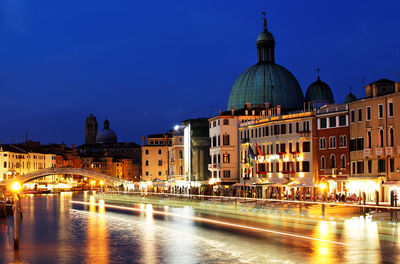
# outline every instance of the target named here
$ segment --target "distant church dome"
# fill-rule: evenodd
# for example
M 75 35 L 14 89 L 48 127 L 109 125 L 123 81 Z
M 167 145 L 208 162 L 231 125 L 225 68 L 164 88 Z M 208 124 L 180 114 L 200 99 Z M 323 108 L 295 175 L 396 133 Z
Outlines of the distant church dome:
M 311 106 L 318 108 L 324 105 L 331 104 L 335 103 L 334 102 L 333 94 L 331 89 L 328 84 L 320 80 L 320 78 L 318 75 L 318 79 L 309 86 L 306 92 L 305 99 L 305 103 L 311 102 Z
M 349 93 L 346 97 L 344 101 L 345 104 L 350 103 L 357 100 L 356 96 L 350 92 Z
M 262 105 L 265 103 L 269 103 L 273 106 L 281 105 L 284 109 L 288 110 L 303 109 L 304 96 L 299 84 L 293 74 L 285 68 L 275 63 L 274 52 L 275 43 L 273 35 L 267 29 L 266 18 L 263 16 L 264 24 L 263 30 L 256 40 L 257 47 L 258 63 L 248 68 L 238 77 L 233 86 L 230 95 L 228 105 L 228 111 L 232 107 L 239 109 L 244 108 L 245 103 L 250 103 L 253 105 Z
M 115 132 L 111 129 L 109 127 L 109 121 L 106 119 L 104 123 L 104 127 L 103 130 L 102 130 L 97 133 L 96 142 L 98 144 L 113 144 L 117 143 L 117 136 Z

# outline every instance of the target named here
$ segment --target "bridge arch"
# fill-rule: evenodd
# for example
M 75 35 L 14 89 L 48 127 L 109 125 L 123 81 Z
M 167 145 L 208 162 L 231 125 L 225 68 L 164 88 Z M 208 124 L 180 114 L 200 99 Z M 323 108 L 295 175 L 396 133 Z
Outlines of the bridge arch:
M 95 179 L 96 180 L 103 180 L 106 184 L 111 185 L 121 185 L 121 184 L 125 187 L 133 184 L 132 182 L 115 177 L 100 173 L 88 170 L 77 168 L 51 168 L 47 169 L 39 170 L 33 172 L 21 175 L 16 176 L 16 178 L 6 180 L 7 185 L 12 184 L 12 182 L 17 181 L 22 184 L 23 184 L 38 178 L 54 175 L 59 175 L 72 174 Z

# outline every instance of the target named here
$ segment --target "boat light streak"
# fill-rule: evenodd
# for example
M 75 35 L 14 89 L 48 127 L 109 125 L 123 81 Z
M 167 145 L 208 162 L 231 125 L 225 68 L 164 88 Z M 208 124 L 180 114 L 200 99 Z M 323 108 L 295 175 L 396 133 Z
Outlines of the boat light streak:
M 168 212 L 158 211 L 152 210 L 151 214 L 155 214 L 175 217 L 187 219 L 199 222 L 209 223 L 218 225 L 231 227 L 248 230 L 257 231 L 265 233 L 269 233 L 279 235 L 292 237 L 296 238 L 316 241 L 329 243 L 347 246 L 351 246 L 347 243 L 322 239 L 301 235 L 267 229 L 238 224 L 216 220 L 200 217 L 187 216 Z M 94 203 L 92 202 L 74 201 L 70 200 L 70 203 L 74 204 L 89 205 L 95 205 L 110 208 L 118 209 L 122 210 L 148 213 L 146 209 L 120 206 L 115 205 Z

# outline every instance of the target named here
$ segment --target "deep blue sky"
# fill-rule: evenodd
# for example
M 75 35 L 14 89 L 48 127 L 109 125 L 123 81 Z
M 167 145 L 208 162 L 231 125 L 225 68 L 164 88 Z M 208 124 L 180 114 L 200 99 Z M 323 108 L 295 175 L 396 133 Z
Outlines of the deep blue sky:
M 44 143 L 59 142 L 80 144 L 84 143 L 84 120 L 91 111 L 97 117 L 100 129 L 107 114 L 111 128 L 117 132 L 120 141 L 140 141 L 142 135 L 166 131 L 184 119 L 191 117 L 207 117 L 226 107 L 232 85 L 241 72 L 256 62 L 256 39 L 262 28 L 261 11 L 267 11 L 268 27 L 276 39 L 276 62 L 288 68 L 297 78 L 304 92 L 309 84 L 316 79 L 316 67 L 321 67 L 321 78 L 332 87 L 336 101 L 341 103 L 350 86 L 357 97 L 363 96 L 362 79 L 367 83 L 379 78 L 394 78 L 400 70 L 399 62 L 400 52 L 400 1 L 232 1 L 131 1 L 106 1 L 2 0 L 0 6 L 0 100 L 1 124 L 0 141 L 5 143 L 23 141 L 26 128 L 30 138 Z

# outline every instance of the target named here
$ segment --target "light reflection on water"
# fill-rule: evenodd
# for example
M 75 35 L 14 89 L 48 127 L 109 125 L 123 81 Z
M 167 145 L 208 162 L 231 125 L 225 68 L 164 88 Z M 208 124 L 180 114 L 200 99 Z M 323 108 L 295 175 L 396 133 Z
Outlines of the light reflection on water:
M 348 243 L 350 246 L 335 245 L 319 241 L 308 241 L 280 236 L 260 234 L 252 232 L 232 229 L 195 222 L 189 219 L 181 219 L 171 216 L 161 216 L 154 214 L 154 210 L 165 210 L 176 214 L 207 217 L 198 213 L 191 208 L 156 207 L 151 205 L 137 205 L 146 212 L 129 213 L 106 209 L 103 202 L 99 201 L 100 207 L 93 204 L 86 206 L 73 206 L 69 203 L 70 199 L 95 202 L 91 193 L 81 194 L 63 193 L 59 195 L 45 196 L 28 196 L 22 199 L 24 214 L 20 250 L 16 255 L 12 249 L 13 237 L 11 218 L 0 220 L 0 247 L 5 250 L 0 253 L 0 263 L 6 263 L 18 260 L 34 263 L 59 262 L 68 263 L 219 263 L 263 263 L 267 262 L 286 263 L 361 263 L 398 262 L 399 248 L 398 226 L 378 223 L 364 217 L 350 218 L 340 222 L 323 219 L 317 220 L 304 219 L 291 221 L 289 216 L 266 219 L 262 226 L 281 231 L 304 235 L 326 240 Z M 261 225 L 243 217 L 229 220 L 248 225 Z M 228 220 L 219 217 L 213 219 Z

